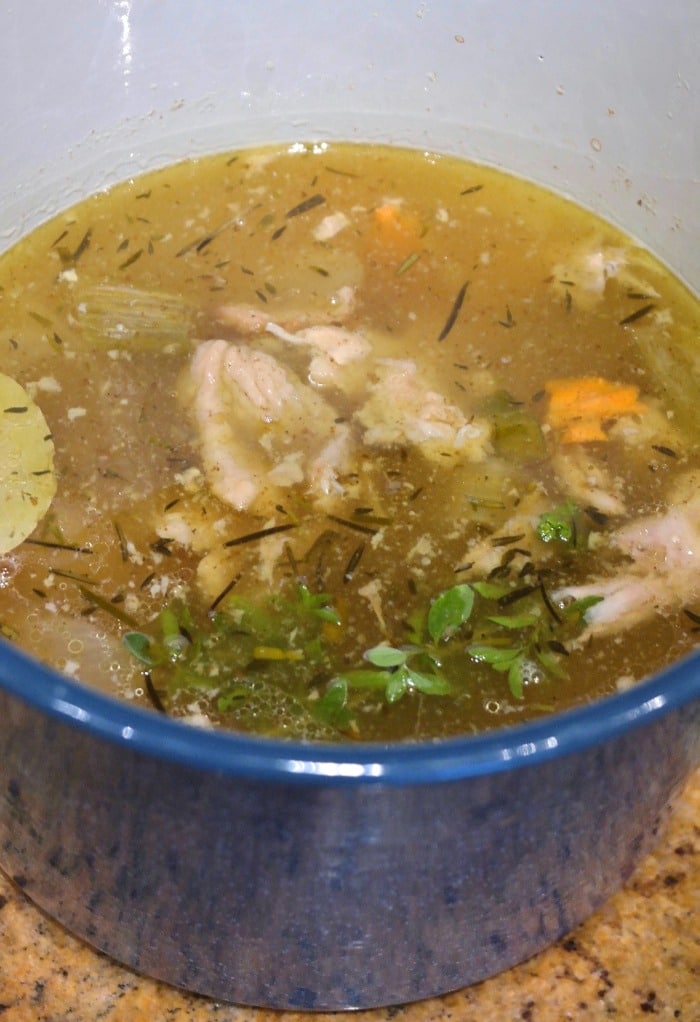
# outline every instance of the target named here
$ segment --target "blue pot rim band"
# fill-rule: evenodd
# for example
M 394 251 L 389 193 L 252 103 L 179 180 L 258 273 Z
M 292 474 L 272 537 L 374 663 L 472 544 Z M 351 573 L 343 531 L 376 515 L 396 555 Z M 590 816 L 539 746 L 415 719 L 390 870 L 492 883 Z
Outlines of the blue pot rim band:
M 100 738 L 153 758 L 189 766 L 201 771 L 265 781 L 331 784 L 381 783 L 399 785 L 444 782 L 510 770 L 576 752 L 604 742 L 700 700 L 700 652 L 696 652 L 649 679 L 620 692 L 575 709 L 547 716 L 528 724 L 498 728 L 480 735 L 420 742 L 326 744 L 258 738 L 193 726 L 103 694 L 60 675 L 0 640 L 0 687 L 45 715 Z

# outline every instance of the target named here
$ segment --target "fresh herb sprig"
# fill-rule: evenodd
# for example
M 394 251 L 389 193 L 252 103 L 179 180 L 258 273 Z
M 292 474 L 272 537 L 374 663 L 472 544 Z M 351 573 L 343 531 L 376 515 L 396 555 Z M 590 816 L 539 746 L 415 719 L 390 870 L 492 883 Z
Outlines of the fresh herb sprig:
M 441 674 L 436 660 L 429 650 L 420 647 L 404 646 L 399 648 L 389 645 L 380 644 L 366 651 L 363 657 L 370 667 L 351 670 L 335 677 L 332 684 L 343 684 L 346 688 L 379 690 L 383 691 L 387 703 L 395 703 L 412 689 L 431 695 L 445 695 L 453 691 L 453 687 Z M 418 670 L 411 662 L 426 657 L 432 662 L 432 669 L 425 671 Z
M 478 640 L 467 646 L 467 652 L 472 661 L 489 666 L 492 670 L 506 675 L 510 692 L 515 699 L 523 699 L 526 682 L 544 677 L 563 680 L 567 675 L 563 659 L 569 654 L 565 642 L 580 631 L 585 621 L 585 612 L 602 598 L 597 596 L 591 596 L 555 609 L 542 584 L 519 590 L 525 595 L 519 600 L 513 601 L 511 597 L 519 592 L 510 587 L 476 583 L 475 588 L 495 603 L 499 610 L 504 606 L 517 608 L 506 613 L 493 613 L 486 609 L 478 633 Z
M 517 587 L 512 581 L 477 581 L 448 587 L 412 616 L 401 642 L 384 641 L 365 650 L 362 666 L 339 669 L 346 624 L 327 593 L 313 593 L 303 581 L 284 592 L 253 600 L 232 594 L 206 624 L 195 625 L 187 607 L 174 605 L 160 613 L 157 638 L 135 630 L 124 635 L 125 646 L 150 672 L 161 668 L 167 679 L 168 699 L 177 698 L 177 693 L 210 690 L 220 713 L 236 712 L 262 685 L 260 667 L 266 665 L 266 688 L 279 689 L 280 698 L 290 698 L 289 670 L 295 671 L 295 698 L 303 704 L 303 711 L 330 728 L 345 731 L 356 726 L 356 712 L 373 693 L 390 706 L 413 693 L 431 697 L 457 696 L 473 686 L 474 667 L 481 664 L 506 677 L 512 697 L 523 700 L 528 681 L 566 677 L 567 642 L 581 632 L 587 610 L 601 598 L 593 596 L 555 608 L 541 583 Z M 331 678 L 319 695 L 319 677 Z

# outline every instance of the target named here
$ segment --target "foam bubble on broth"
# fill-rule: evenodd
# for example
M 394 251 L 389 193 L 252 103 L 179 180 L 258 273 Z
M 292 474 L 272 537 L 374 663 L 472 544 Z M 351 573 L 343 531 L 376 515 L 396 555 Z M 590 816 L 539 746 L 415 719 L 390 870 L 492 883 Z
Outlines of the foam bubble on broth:
M 532 718 L 602 696 L 673 661 L 696 646 L 700 607 L 696 562 L 700 536 L 697 301 L 649 253 L 592 214 L 527 182 L 458 159 L 377 146 L 338 145 L 235 152 L 184 162 L 94 195 L 35 231 L 0 259 L 3 370 L 45 419 L 54 450 L 56 493 L 31 506 L 34 519 L 0 559 L 0 627 L 4 635 L 74 678 L 197 724 L 312 740 L 407 740 L 467 733 Z

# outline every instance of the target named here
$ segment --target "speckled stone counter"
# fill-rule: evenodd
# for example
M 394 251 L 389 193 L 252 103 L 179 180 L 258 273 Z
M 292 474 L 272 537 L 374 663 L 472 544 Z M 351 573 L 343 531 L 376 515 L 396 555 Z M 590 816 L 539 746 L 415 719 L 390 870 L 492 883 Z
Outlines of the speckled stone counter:
M 680 798 L 659 846 L 641 865 L 625 887 L 585 923 L 553 947 L 503 975 L 449 996 L 416 1004 L 348 1015 L 358 1022 L 448 1022 L 559 1022 L 616 1018 L 620 1022 L 648 1019 L 700 1022 L 700 775 L 697 771 Z M 287 1014 L 239 1008 L 194 996 L 137 976 L 83 945 L 35 908 L 21 893 L 0 875 L 0 1019 L 4 1022 L 239 1022 L 322 1022 L 332 1016 Z

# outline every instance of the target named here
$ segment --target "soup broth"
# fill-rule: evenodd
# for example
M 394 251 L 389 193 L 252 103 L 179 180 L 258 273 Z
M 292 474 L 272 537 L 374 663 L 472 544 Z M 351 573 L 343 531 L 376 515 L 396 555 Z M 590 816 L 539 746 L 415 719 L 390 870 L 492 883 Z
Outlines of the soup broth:
M 33 232 L 0 259 L 3 524 L 0 528 L 0 626 L 4 637 L 85 684 L 199 725 L 314 740 L 412 740 L 475 732 L 561 710 L 631 684 L 695 648 L 700 620 L 700 512 L 698 304 L 653 256 L 616 229 L 561 197 L 495 170 L 434 154 L 371 145 L 298 145 L 214 155 L 152 172 L 87 199 Z

